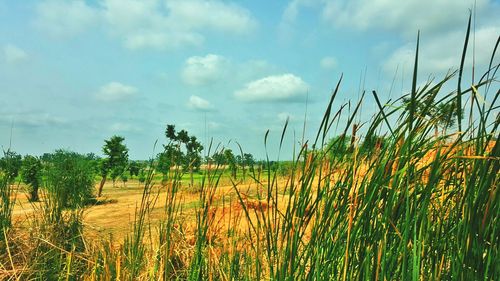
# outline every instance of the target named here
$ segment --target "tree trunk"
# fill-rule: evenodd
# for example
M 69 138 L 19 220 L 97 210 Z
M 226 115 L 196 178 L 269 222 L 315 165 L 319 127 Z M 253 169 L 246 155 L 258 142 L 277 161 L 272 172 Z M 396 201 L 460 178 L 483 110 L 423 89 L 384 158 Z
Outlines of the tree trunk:
M 194 182 L 193 169 L 194 168 L 190 167 L 190 175 L 191 187 L 195 186 L 194 185 Z
M 30 200 L 31 202 L 35 202 L 39 201 L 38 190 L 38 185 L 33 185 L 32 188 L 30 195 Z
M 104 175 L 101 180 L 98 191 L 98 196 L 96 197 L 100 197 L 102 193 L 103 187 L 106 181 L 107 177 L 107 175 Z

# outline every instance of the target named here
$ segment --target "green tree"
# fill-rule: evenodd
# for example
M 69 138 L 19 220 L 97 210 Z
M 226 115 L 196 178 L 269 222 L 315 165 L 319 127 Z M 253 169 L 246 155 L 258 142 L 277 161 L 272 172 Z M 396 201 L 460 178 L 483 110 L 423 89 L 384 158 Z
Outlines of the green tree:
M 123 137 L 114 135 L 109 140 L 105 140 L 105 143 L 103 147 L 103 153 L 107 156 L 101 164 L 101 174 L 103 178 L 99 187 L 98 196 L 101 196 L 103 187 L 105 182 L 108 175 L 111 176 L 113 182 L 113 186 L 115 186 L 116 179 L 121 176 L 127 167 L 128 161 L 128 149 L 124 143 L 123 143 L 125 139 Z
M 134 176 L 138 176 L 139 174 L 140 168 L 141 170 L 140 164 L 136 161 L 130 161 L 128 167 L 128 169 L 130 177 L 131 179 Z
M 198 171 L 201 165 L 201 152 L 203 149 L 203 147 L 200 142 L 198 142 L 196 137 L 194 136 L 190 136 L 188 142 L 185 143 L 186 148 L 185 167 L 185 168 L 189 170 L 190 174 L 191 182 L 191 186 L 193 186 L 194 182 L 193 173 L 194 171 Z
M 387 146 L 387 141 L 383 136 L 379 136 L 374 134 L 370 134 L 366 136 L 362 143 L 359 150 L 361 155 L 364 155 L 370 157 L 376 152 L 383 148 Z
M 193 173 L 200 168 L 202 159 L 200 154 L 204 147 L 198 142 L 196 136 L 190 136 L 187 131 L 183 130 L 176 132 L 175 125 L 168 124 L 165 133 L 168 143 L 164 147 L 164 152 L 157 154 L 157 161 L 158 163 L 157 168 L 164 176 L 166 178 L 171 168 L 172 167 L 182 165 L 183 170 L 189 170 L 191 177 L 191 186 L 193 183 Z
M 243 163 L 244 167 L 248 167 L 248 168 L 252 173 L 254 170 L 255 160 L 252 154 L 248 153 L 244 153 L 243 156 Z M 245 173 L 245 168 L 244 170 L 244 175 Z
M 26 155 L 23 160 L 21 170 L 22 181 L 30 186 L 30 196 L 29 200 L 32 202 L 35 202 L 39 200 L 38 191 L 41 184 L 42 176 L 42 164 L 39 158 L 30 155 Z
M 8 149 L 10 150 L 4 151 L 4 156 L 0 160 L 0 170 L 2 170 L 6 176 L 7 180 L 10 182 L 14 181 L 17 176 L 18 176 L 20 169 L 22 165 L 22 156 L 17 153 Z
M 217 152 L 213 154 L 212 158 L 216 165 L 222 165 L 226 164 L 226 159 L 224 153 L 220 152 Z
M 231 149 L 225 149 L 224 152 L 225 163 L 228 165 L 231 172 L 233 178 L 236 179 L 237 173 L 237 165 L 236 158 L 233 153 Z
M 330 139 L 326 147 L 327 150 L 332 159 L 337 159 L 341 158 L 349 152 L 350 140 L 351 137 L 347 135 L 339 135 Z
M 160 171 L 163 175 L 164 179 L 167 178 L 171 168 L 176 165 L 180 165 L 183 157 L 183 154 L 180 148 L 181 143 L 175 129 L 175 125 L 167 125 L 165 133 L 168 143 L 163 146 L 165 150 L 157 155 L 157 165 L 156 169 Z
M 458 118 L 458 112 L 454 109 L 456 109 L 456 99 L 436 103 L 434 100 L 435 96 L 433 95 L 429 95 L 424 99 L 419 99 L 415 100 L 416 104 L 416 113 L 419 118 L 426 118 L 426 120 L 434 125 L 434 133 L 436 138 L 439 134 L 440 127 L 445 135 L 446 134 L 446 130 L 451 127 L 455 124 Z M 402 103 L 408 108 L 411 102 L 409 98 L 403 98 Z

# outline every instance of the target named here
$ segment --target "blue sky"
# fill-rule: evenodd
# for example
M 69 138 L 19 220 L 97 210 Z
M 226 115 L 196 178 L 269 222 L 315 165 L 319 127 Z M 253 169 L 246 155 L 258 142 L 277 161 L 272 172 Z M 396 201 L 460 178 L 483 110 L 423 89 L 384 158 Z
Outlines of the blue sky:
M 364 90 L 377 90 L 382 97 L 388 98 L 390 85 L 396 74 L 397 87 L 390 96 L 399 96 L 409 85 L 417 29 L 421 31 L 421 82 L 431 75 L 438 77 L 458 67 L 469 10 L 475 2 L 461 0 L 355 1 L 303 0 L 281 1 L 130 0 L 22 1 L 0 0 L 0 145 L 6 150 L 12 138 L 12 149 L 22 154 L 39 154 L 63 147 L 80 152 L 100 152 L 104 140 L 115 134 L 124 136 L 132 159 L 146 159 L 151 155 L 155 140 L 165 142 L 163 134 L 166 124 L 172 124 L 197 136 L 204 143 L 211 138 L 234 149 L 236 141 L 247 151 L 260 158 L 264 156 L 263 138 L 266 131 L 271 129 L 269 151 L 273 158 L 285 119 L 291 119 L 283 158 L 290 158 L 292 149 L 302 134 L 306 97 L 309 96 L 306 136 L 311 138 L 319 125 L 331 91 L 342 73 L 344 78 L 336 107 L 346 100 L 359 98 L 360 76 L 365 76 Z M 478 71 L 484 70 L 500 30 L 500 6 L 498 1 L 476 0 L 475 59 Z M 368 96 L 360 118 L 367 119 L 375 112 L 374 102 Z M 467 66 L 472 64 L 469 56 Z

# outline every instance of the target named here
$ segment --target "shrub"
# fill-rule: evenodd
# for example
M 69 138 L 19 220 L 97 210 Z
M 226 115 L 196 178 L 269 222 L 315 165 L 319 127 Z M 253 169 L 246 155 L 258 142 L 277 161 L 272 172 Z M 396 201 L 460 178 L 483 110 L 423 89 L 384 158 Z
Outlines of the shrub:
M 62 208 L 77 208 L 82 206 L 86 203 L 93 197 L 94 179 L 94 170 L 90 162 L 81 155 L 77 153 L 62 150 L 58 150 L 54 154 L 52 159 L 47 168 L 47 181 L 46 188 L 51 200 Z

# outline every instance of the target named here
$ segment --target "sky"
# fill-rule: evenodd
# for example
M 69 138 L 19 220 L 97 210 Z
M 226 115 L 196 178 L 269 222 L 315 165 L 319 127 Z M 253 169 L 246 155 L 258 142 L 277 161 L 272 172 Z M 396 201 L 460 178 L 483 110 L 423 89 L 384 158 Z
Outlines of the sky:
M 430 77 L 442 78 L 447 72 L 458 68 L 470 9 L 475 5 L 474 38 L 471 42 L 477 73 L 486 68 L 500 31 L 500 2 L 491 0 L 413 0 L 401 1 L 379 0 L 305 0 L 279 1 L 257 0 L 248 1 L 194 0 L 0 0 L 0 145 L 22 154 L 39 155 L 62 148 L 84 153 L 92 152 L 100 154 L 104 140 L 114 135 L 124 136 L 131 159 L 147 159 L 159 151 L 159 145 L 166 142 L 164 134 L 167 123 L 198 137 L 205 146 L 213 139 L 213 143 L 239 151 L 238 145 L 258 158 L 265 158 L 264 136 L 269 129 L 268 153 L 273 159 L 278 157 L 278 145 L 285 121 L 289 119 L 285 143 L 280 158 L 288 160 L 304 134 L 306 139 L 314 138 L 333 88 L 343 74 L 343 79 L 334 108 L 350 100 L 355 101 L 360 97 L 360 92 L 376 90 L 383 100 L 400 96 L 410 87 L 417 33 L 420 29 L 420 51 L 419 82 L 423 83 Z M 377 110 L 373 98 L 367 94 L 360 118 L 367 121 Z M 472 51 L 465 62 L 468 70 L 472 64 Z

